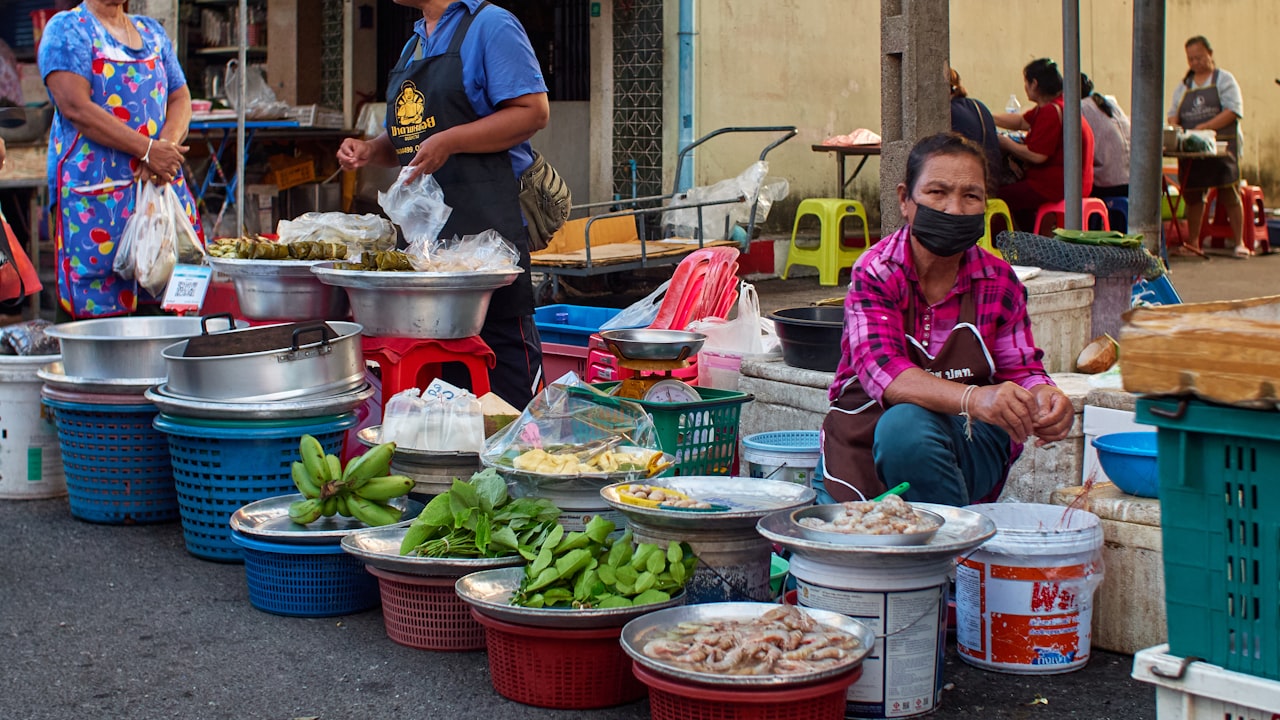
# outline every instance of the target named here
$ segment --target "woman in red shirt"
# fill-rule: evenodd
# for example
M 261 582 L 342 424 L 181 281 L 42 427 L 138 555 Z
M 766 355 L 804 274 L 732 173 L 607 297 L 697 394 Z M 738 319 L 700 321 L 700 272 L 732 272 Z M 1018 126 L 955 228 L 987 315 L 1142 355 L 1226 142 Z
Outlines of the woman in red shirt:
M 1019 142 L 1006 135 L 1000 137 L 1000 150 L 1021 162 L 1025 169 L 1022 179 L 1001 188 L 999 197 L 1007 203 L 1019 228 L 1034 231 L 1039 229 L 1031 227 L 1036 213 L 1041 205 L 1064 199 L 1063 96 L 1063 80 L 1055 61 L 1043 58 L 1032 61 L 1023 70 L 1026 95 L 1036 106 L 1023 114 L 1005 113 L 994 115 L 996 125 L 1005 129 L 1026 131 L 1024 142 Z M 1082 159 L 1082 196 L 1088 196 L 1093 186 L 1093 133 L 1086 120 L 1081 117 Z

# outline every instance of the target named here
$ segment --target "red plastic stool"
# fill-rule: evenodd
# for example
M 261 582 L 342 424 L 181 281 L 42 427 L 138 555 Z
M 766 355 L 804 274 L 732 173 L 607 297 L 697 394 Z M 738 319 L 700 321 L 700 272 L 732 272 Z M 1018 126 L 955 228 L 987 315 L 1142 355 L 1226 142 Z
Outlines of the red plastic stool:
M 1244 186 L 1240 188 L 1243 211 L 1242 233 L 1245 246 L 1255 255 L 1267 253 L 1270 249 L 1268 228 L 1266 222 L 1265 202 L 1262 190 L 1259 186 Z M 1206 201 L 1206 210 L 1201 228 L 1201 237 L 1207 239 L 1211 247 L 1220 247 L 1225 246 L 1224 240 L 1231 240 L 1233 236 L 1227 217 L 1226 208 L 1217 203 L 1218 193 L 1217 189 L 1210 189 Z
M 392 396 L 410 387 L 424 388 L 433 379 L 441 377 L 443 362 L 458 362 L 465 366 L 470 376 L 472 393 L 478 397 L 490 392 L 489 370 L 496 368 L 496 354 L 479 336 L 445 340 L 362 336 L 362 347 L 365 360 L 378 364 L 381 369 L 383 407 Z
M 1108 215 L 1108 210 L 1104 201 L 1098 198 L 1087 197 L 1082 199 L 1082 226 L 1090 230 L 1090 219 L 1099 218 L 1102 230 L 1110 230 Z M 1033 232 L 1039 234 L 1042 221 L 1047 217 L 1054 217 L 1060 228 L 1065 222 L 1065 199 L 1054 203 L 1046 203 L 1039 208 L 1033 226 Z

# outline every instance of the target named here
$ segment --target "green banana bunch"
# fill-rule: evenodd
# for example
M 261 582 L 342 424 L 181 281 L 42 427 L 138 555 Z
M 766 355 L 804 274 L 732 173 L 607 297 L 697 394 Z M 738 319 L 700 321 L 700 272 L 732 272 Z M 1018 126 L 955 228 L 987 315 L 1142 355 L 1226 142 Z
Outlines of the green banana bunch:
M 387 442 L 370 449 L 363 454 L 349 461 L 341 475 L 341 479 L 348 483 L 362 482 L 377 477 L 387 476 L 390 471 L 390 464 L 397 445 L 393 442 Z
M 413 489 L 415 484 L 413 479 L 403 475 L 387 475 L 381 477 L 371 478 L 358 488 L 353 488 L 353 493 L 367 500 L 378 501 L 384 501 L 405 495 Z
M 301 436 L 300 445 L 300 458 L 314 484 L 318 485 L 322 483 L 322 475 L 325 471 L 325 451 L 318 439 L 308 434 Z
M 315 521 L 322 515 L 322 502 L 318 499 L 314 498 L 302 499 L 291 504 L 288 510 L 289 517 L 293 522 L 301 525 L 305 525 Z
M 402 512 L 395 508 L 379 502 L 366 499 L 358 495 L 353 494 L 346 497 L 348 507 L 353 517 L 370 526 L 380 526 L 393 524 L 400 521 Z
M 291 466 L 291 475 L 295 486 L 304 497 L 310 499 L 319 498 L 321 490 L 312 475 L 308 472 L 304 463 L 298 461 L 294 461 Z

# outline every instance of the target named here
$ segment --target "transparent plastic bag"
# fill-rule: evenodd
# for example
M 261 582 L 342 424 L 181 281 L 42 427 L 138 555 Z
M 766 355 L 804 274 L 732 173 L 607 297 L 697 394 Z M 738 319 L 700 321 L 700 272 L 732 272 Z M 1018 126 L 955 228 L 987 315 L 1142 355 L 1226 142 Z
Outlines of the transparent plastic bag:
M 519 252 L 495 230 L 490 229 L 475 235 L 469 235 L 447 241 L 438 241 L 433 244 L 422 240 L 412 242 L 406 252 L 415 270 L 441 272 L 467 272 L 471 271 L 490 272 L 515 271 L 519 269 Z
M 481 459 L 485 464 L 525 473 L 570 476 L 628 471 L 607 468 L 608 463 L 616 463 L 619 455 L 638 478 L 661 472 L 663 457 L 652 418 L 641 406 L 633 402 L 606 395 L 584 383 L 573 373 L 568 373 L 538 394 L 518 419 L 491 437 L 485 446 Z
M 647 296 L 627 307 L 621 312 L 601 325 L 600 330 L 628 329 L 648 327 L 656 320 L 663 300 L 671 282 L 667 280 Z
M 136 191 L 135 210 L 126 222 L 121 241 L 121 245 L 113 262 L 113 271 L 127 279 L 133 279 L 153 296 L 159 297 L 165 288 L 177 262 L 176 234 L 174 213 L 164 188 L 149 182 L 138 182 Z
M 309 212 L 290 220 L 280 220 L 276 229 L 279 241 L 285 243 L 310 241 L 343 243 L 347 248 L 347 258 L 358 258 L 363 251 L 380 251 L 394 249 L 397 237 L 395 228 L 390 221 L 376 214 L 357 215 L 338 212 Z
M 737 308 L 737 315 L 732 319 L 708 318 L 690 323 L 688 330 L 706 335 L 703 350 L 740 356 L 744 355 L 761 354 L 764 350 L 759 300 L 753 285 L 743 282 L 740 289 Z
M 396 442 L 398 446 L 409 448 L 418 448 L 421 431 L 421 416 L 425 403 L 420 399 L 421 390 L 415 387 L 403 390 L 388 399 L 384 410 L 381 428 L 381 442 Z
M 421 399 L 424 405 L 422 412 L 423 423 L 419 449 L 441 452 L 481 452 L 484 442 L 483 415 L 479 399 L 469 392 L 438 379 L 433 381 L 423 393 Z
M 452 210 L 444 201 L 443 191 L 438 182 L 430 175 L 422 175 L 410 182 L 405 182 L 411 168 L 402 169 L 395 183 L 385 192 L 378 192 L 378 202 L 392 222 L 399 226 L 410 244 L 417 242 L 429 253 L 448 219 Z
M 762 210 L 766 215 L 771 202 L 785 196 L 789 189 L 785 180 L 773 179 L 765 193 L 765 180 L 768 170 L 767 161 L 756 161 L 736 177 L 723 180 L 712 185 L 691 188 L 684 197 L 673 198 L 670 204 L 675 206 L 745 198 L 737 202 L 677 209 L 664 212 L 662 222 L 675 237 L 699 238 L 699 215 L 701 215 L 702 239 L 730 239 L 735 226 L 749 224 L 752 204 L 763 198 L 768 201 L 763 208 L 757 207 L 757 224 L 762 220 Z
M 260 120 L 286 118 L 290 108 L 288 104 L 280 101 L 267 83 L 262 67 L 249 65 L 246 75 L 245 104 L 245 116 L 249 119 Z M 238 61 L 233 59 L 227 63 L 225 75 L 225 85 L 228 104 L 234 109 L 238 109 L 240 83 Z
M 172 185 L 163 185 L 164 195 L 173 221 L 175 236 L 176 258 L 178 263 L 185 264 L 201 264 L 206 255 L 203 243 L 196 232 L 188 214 Z

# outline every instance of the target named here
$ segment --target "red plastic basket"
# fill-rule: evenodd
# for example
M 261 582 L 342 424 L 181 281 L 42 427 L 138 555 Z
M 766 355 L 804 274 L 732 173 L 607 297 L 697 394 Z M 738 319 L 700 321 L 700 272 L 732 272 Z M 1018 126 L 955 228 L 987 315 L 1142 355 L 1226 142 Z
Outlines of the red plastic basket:
M 366 570 L 377 578 L 381 592 L 384 623 L 388 637 L 396 643 L 418 649 L 441 651 L 468 651 L 485 649 L 485 629 L 472 617 L 469 606 L 458 597 L 455 589 L 456 577 L 423 577 L 366 566 Z
M 504 697 L 528 705 L 558 709 L 589 709 L 609 707 L 635 701 L 645 696 L 646 688 L 632 673 L 632 662 L 619 644 L 622 627 L 576 630 L 527 626 L 508 623 L 473 611 L 473 616 L 485 628 L 491 679 L 494 689 Z
M 844 720 L 847 688 L 862 675 L 861 666 L 846 674 L 798 687 L 751 689 L 731 686 L 719 687 L 690 683 L 661 675 L 637 664 L 633 667 L 635 676 L 649 687 L 651 720 Z

